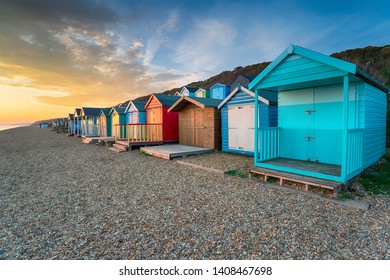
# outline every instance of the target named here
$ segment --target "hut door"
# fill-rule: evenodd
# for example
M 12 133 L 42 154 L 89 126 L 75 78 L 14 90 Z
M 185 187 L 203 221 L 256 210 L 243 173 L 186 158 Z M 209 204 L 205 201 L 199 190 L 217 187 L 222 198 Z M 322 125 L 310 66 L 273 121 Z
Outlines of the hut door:
M 240 105 L 238 106 L 232 106 L 228 108 L 228 129 L 229 149 L 235 149 L 249 151 L 254 151 L 254 105 Z
M 194 108 L 190 109 L 189 108 L 188 120 L 188 124 L 186 129 L 187 131 L 186 136 L 187 134 L 187 144 L 190 145 L 196 146 L 203 147 L 204 143 L 204 128 L 203 113 L 202 109 Z
M 161 141 L 162 139 L 162 131 L 161 126 L 162 124 L 161 109 L 162 108 L 159 107 L 155 108 L 151 108 L 147 110 L 147 123 L 149 124 L 148 129 L 150 131 L 149 136 L 150 140 L 157 141 Z

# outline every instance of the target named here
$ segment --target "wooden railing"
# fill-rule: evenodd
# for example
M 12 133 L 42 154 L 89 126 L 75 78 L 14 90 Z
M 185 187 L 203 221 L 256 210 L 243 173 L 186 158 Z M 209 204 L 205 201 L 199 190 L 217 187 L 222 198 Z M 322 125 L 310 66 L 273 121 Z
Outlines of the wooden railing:
M 162 124 L 127 124 L 126 126 L 126 130 L 127 138 L 129 142 L 156 142 L 163 141 L 163 137 Z
M 98 124 L 82 124 L 82 135 L 85 136 L 89 137 L 92 136 L 98 136 L 100 135 L 100 131 L 99 126 Z
M 359 173 L 362 169 L 362 158 L 363 136 L 363 129 L 350 129 L 348 130 L 347 143 L 347 159 L 346 172 L 347 176 L 352 174 L 352 177 L 356 172 Z
M 258 129 L 258 160 L 259 162 L 279 157 L 279 128 L 277 127 L 272 127 L 268 128 L 264 128 Z

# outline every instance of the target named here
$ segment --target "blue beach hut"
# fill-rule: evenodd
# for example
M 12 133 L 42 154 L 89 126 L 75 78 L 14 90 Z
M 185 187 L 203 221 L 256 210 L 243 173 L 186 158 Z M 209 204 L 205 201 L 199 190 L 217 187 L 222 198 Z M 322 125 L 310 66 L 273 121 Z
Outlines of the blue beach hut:
M 126 118 L 126 123 L 129 124 L 145 124 L 146 122 L 146 112 L 144 108 L 146 104 L 146 102 L 140 101 L 130 101 L 128 105 L 125 110 Z
M 229 95 L 230 91 L 230 87 L 226 85 L 218 83 L 217 83 L 210 87 L 210 98 L 215 99 L 224 99 Z
M 221 111 L 222 146 L 222 151 L 227 152 L 254 156 L 254 132 L 255 98 L 254 100 L 255 93 L 242 86 L 239 84 L 219 105 L 218 107 Z M 277 125 L 277 95 L 274 93 L 263 92 L 258 95 L 259 121 L 259 128 L 265 128 L 272 127 Z
M 258 118 L 261 110 L 255 110 L 255 147 L 254 166 L 345 183 L 379 160 L 385 154 L 387 97 L 389 89 L 359 69 L 353 64 L 297 46 L 290 45 L 265 69 L 249 84 L 249 89 L 255 92 L 255 104 L 259 104 L 258 99 L 262 91 L 273 92 L 278 95 L 278 126 L 267 128 L 261 127 Z

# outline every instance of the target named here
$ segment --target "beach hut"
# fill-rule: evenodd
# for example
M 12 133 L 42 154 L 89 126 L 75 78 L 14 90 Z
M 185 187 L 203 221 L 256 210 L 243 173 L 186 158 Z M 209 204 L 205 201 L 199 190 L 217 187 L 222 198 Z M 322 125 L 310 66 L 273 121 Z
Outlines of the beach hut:
M 74 136 L 81 136 L 81 108 L 75 108 L 74 115 Z
M 112 135 L 111 128 L 112 130 L 111 122 L 111 118 L 110 114 L 111 108 L 102 108 L 98 116 L 98 120 L 99 132 L 100 137 L 108 137 L 112 136 Z
M 199 88 L 193 87 L 184 86 L 178 94 L 180 96 L 188 96 L 193 97 L 195 96 L 195 92 L 197 92 Z
M 140 101 L 130 101 L 126 109 L 125 110 L 127 127 L 126 125 L 126 133 L 128 137 L 129 141 L 139 141 L 143 138 L 145 134 L 146 122 L 146 113 L 145 108 L 146 102 Z
M 80 114 L 81 124 L 81 135 L 84 137 L 98 137 L 100 132 L 97 120 L 100 113 L 101 108 L 82 107 L 81 110 Z
M 170 96 L 162 94 L 152 94 L 148 100 L 145 106 L 146 118 L 146 122 L 148 129 L 147 137 L 147 141 L 168 142 L 178 142 L 178 112 L 172 112 L 168 113 L 168 109 L 180 98 L 176 96 Z
M 210 90 L 202 89 L 204 88 L 200 88 L 195 92 L 194 96 L 197 97 L 210 98 Z
M 45 128 L 45 129 L 49 128 L 49 122 L 47 121 L 41 121 L 40 124 L 40 128 Z
M 210 98 L 217 99 L 225 99 L 228 95 L 230 92 L 230 87 L 226 85 L 218 83 L 217 83 L 211 87 L 210 90 Z
M 217 107 L 218 107 L 220 100 L 216 99 L 193 97 L 183 96 L 171 106 L 168 111 L 169 113 L 178 112 L 179 116 L 179 144 L 214 149 L 221 149 L 221 114 Z
M 114 106 L 116 107 L 112 107 L 109 113 L 109 115 L 111 119 L 111 128 L 112 136 L 115 136 L 115 140 L 125 139 L 126 137 L 126 115 L 125 113 L 126 107 Z
M 130 101 L 127 106 L 125 110 L 126 118 L 126 123 L 129 124 L 145 124 L 146 122 L 146 113 L 145 108 L 146 102 L 140 101 Z
M 254 154 L 254 127 L 255 101 L 254 99 L 255 93 L 238 84 L 238 86 L 220 103 L 218 107 L 221 111 L 222 145 L 222 151 L 226 152 L 242 154 L 253 156 Z M 262 128 L 277 126 L 277 94 L 262 92 L 262 95 L 259 94 L 258 98 L 259 116 L 259 126 Z
M 74 121 L 74 114 L 70 114 L 69 112 L 68 117 L 68 132 L 70 136 L 74 135 L 74 126 L 75 128 Z
M 263 129 L 256 117 L 260 114 L 260 110 L 255 110 L 255 150 L 254 163 L 256 167 L 263 168 L 345 183 L 379 160 L 385 153 L 386 125 L 386 102 L 389 89 L 362 71 L 354 64 L 321 54 L 298 46 L 290 45 L 265 69 L 249 84 L 249 89 L 255 92 L 255 103 L 259 104 L 258 98 L 261 91 L 275 92 L 278 96 L 278 126 Z

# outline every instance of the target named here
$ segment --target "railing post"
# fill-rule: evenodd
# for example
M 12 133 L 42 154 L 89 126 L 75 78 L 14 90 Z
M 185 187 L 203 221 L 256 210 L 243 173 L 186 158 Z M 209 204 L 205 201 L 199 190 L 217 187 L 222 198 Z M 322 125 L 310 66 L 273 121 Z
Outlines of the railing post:
M 343 79 L 343 127 L 342 140 L 343 138 L 342 145 L 342 157 L 341 174 L 341 178 L 344 182 L 345 181 L 347 177 L 348 163 L 348 148 L 349 150 L 348 143 L 348 125 L 349 95 L 349 79 L 348 75 L 345 75 Z
M 255 117 L 254 124 L 255 132 L 254 139 L 255 143 L 254 144 L 254 162 L 255 164 L 258 163 L 259 159 L 259 149 L 258 136 L 259 132 L 258 121 L 258 113 L 259 115 L 258 108 L 258 91 L 256 88 L 255 93 L 255 109 L 254 107 L 255 113 Z M 260 144 L 263 145 L 263 143 Z

